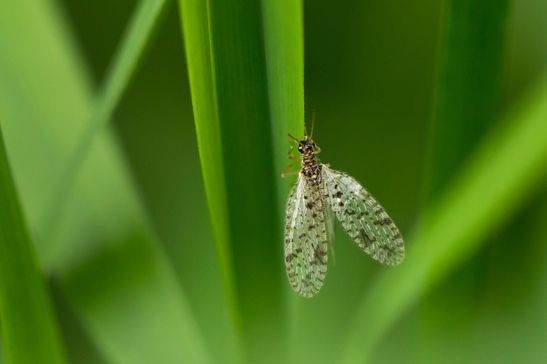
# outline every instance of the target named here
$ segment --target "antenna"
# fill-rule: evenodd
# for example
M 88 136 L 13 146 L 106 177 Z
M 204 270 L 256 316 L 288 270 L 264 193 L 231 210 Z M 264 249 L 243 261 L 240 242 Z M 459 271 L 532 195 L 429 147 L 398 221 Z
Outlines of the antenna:
M 298 139 L 291 134 L 289 133 L 288 135 L 290 139 L 291 139 L 298 143 L 299 141 Z

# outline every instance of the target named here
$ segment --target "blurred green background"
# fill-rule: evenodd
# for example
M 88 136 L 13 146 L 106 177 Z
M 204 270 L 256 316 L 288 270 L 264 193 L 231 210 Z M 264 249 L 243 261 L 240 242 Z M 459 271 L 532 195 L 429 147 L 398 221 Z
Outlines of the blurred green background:
M 77 183 L 65 208 L 57 210 L 48 197 L 60 182 L 97 98 L 138 2 L 134 1 L 3 1 L 0 6 L 0 125 L 22 207 L 39 260 L 66 356 L 69 363 L 152 363 L 245 362 L 248 340 L 240 343 L 224 288 L 203 184 L 178 4 L 167 1 L 132 79 L 117 105 L 109 126 L 101 130 L 77 175 Z M 435 211 L 434 207 L 488 137 L 519 123 L 518 111 L 547 69 L 547 2 L 540 0 L 488 1 L 444 1 L 313 1 L 303 2 L 306 120 L 314 110 L 318 118 L 314 137 L 322 148 L 321 159 L 357 178 L 378 198 L 407 238 L 409 252 L 424 220 L 424 211 Z M 477 239 L 479 248 L 463 252 L 435 282 L 381 332 L 365 358 L 371 363 L 547 363 L 547 192 L 545 184 L 546 157 L 521 185 L 523 198 L 508 205 L 500 224 L 489 225 Z M 293 328 L 281 333 L 263 324 L 260 335 L 287 349 L 287 353 L 251 353 L 249 363 L 361 363 L 366 360 L 345 352 L 354 329 L 362 299 L 387 268 L 378 266 L 337 229 L 336 264 L 331 264 L 324 289 L 313 301 L 295 298 L 283 275 L 278 275 L 289 313 L 272 319 Z M 282 239 L 278 240 L 278 254 L 270 257 L 273 265 L 282 264 Z M 252 250 L 237 252 L 237 259 L 255 260 Z M 254 8 L 259 2 L 238 0 L 233 5 Z M 535 102 L 547 105 L 545 91 Z M 239 211 L 253 216 L 263 211 Z M 5 352 L 7 339 L 2 341 L 0 349 Z M 289 184 L 279 178 L 274 184 Z

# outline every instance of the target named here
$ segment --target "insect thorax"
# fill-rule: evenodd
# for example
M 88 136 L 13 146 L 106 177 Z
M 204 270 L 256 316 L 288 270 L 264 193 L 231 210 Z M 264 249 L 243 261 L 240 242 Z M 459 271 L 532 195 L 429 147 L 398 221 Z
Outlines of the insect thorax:
M 318 185 L 322 182 L 321 172 L 322 167 L 321 164 L 317 159 L 315 153 L 311 152 L 307 152 L 302 155 L 302 165 L 301 172 L 308 182 Z

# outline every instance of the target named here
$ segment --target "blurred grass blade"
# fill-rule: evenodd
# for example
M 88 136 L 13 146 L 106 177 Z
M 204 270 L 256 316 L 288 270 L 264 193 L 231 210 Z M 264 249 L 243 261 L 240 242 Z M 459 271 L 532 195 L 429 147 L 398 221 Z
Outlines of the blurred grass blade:
M 489 137 L 479 150 L 475 157 L 436 206 L 428 211 L 420 227 L 408 244 L 409 249 L 407 259 L 400 267 L 384 272 L 375 282 L 359 307 L 350 332 L 343 360 L 344 364 L 362 363 L 369 357 L 379 339 L 404 312 L 413 303 L 466 257 L 480 246 L 487 234 L 498 227 L 519 207 L 523 200 L 538 184 L 544 176 L 547 163 L 547 80 L 545 76 L 525 105 L 507 121 L 507 128 Z
M 430 160 L 427 196 L 429 200 L 435 198 L 449 182 L 454 172 L 460 168 L 462 163 L 473 151 L 493 123 L 498 119 L 501 76 L 509 4 L 509 0 L 447 0 L 444 4 L 444 12 L 442 18 L 441 43 L 435 112 L 432 127 L 430 153 Z
M 111 120 L 114 111 L 137 68 L 159 23 L 162 14 L 170 0 L 141 0 L 123 38 L 122 44 L 120 45 L 109 70 L 93 111 L 84 131 L 61 179 L 61 184 L 56 187 L 44 212 L 44 226 L 48 226 L 50 230 L 49 235 L 46 235 L 46 239 L 51 238 L 58 226 L 59 217 L 63 214 L 67 198 L 71 191 L 83 162 L 88 154 L 100 129 Z M 57 246 L 53 246 L 50 250 L 51 258 L 57 254 Z
M 270 2 L 181 0 L 181 12 L 199 149 L 205 186 L 223 275 L 235 323 L 240 327 L 251 362 L 279 362 L 285 353 L 284 340 L 285 295 L 286 285 L 282 266 L 281 201 L 286 196 L 280 196 L 280 184 L 281 156 L 286 157 L 287 132 L 302 134 L 303 100 L 302 14 L 299 2 Z
M 2 133 L 0 128 L 0 317 L 3 333 L 2 338 L 5 343 L 6 356 L 11 364 L 32 364 L 36 363 L 53 364 L 66 363 L 60 337 L 48 295 L 34 253 L 22 214 L 7 158 Z
M 189 305 L 169 262 L 149 231 L 138 199 L 125 165 L 106 127 L 98 134 L 74 181 L 74 192 L 67 201 L 66 212 L 54 237 L 59 243 L 58 255 L 54 256 L 56 280 L 79 321 L 105 359 L 114 363 L 150 363 L 159 360 L 168 363 L 207 363 L 208 359 L 201 335 L 195 324 Z M 50 228 L 44 225 L 43 212 L 52 186 L 68 185 L 60 180 L 68 163 L 72 160 L 93 109 L 91 84 L 74 48 L 62 18 L 52 2 L 21 1 L 15 2 L 0 2 L 0 14 L 11 14 L 0 23 L 0 113 L 17 185 L 22 192 L 23 205 L 42 252 L 47 252 L 50 242 L 44 238 Z M 32 23 L 33 31 L 28 32 L 27 25 Z
M 68 294 L 68 302 L 76 307 L 92 337 L 96 340 L 104 356 L 114 363 L 209 363 L 210 359 L 185 297 L 178 287 L 178 283 L 168 261 L 149 240 L 150 236 L 146 230 L 135 230 L 120 240 L 111 242 L 110 247 L 99 252 L 78 266 L 65 273 L 60 280 L 63 288 Z
M 443 3 L 443 11 L 441 19 L 441 35 L 436 90 L 436 103 L 431 128 L 427 171 L 423 202 L 435 201 L 454 177 L 454 172 L 460 169 L 465 160 L 473 153 L 485 135 L 499 120 L 502 67 L 509 9 L 509 0 L 448 0 Z M 467 264 L 464 270 L 421 302 L 419 310 L 419 331 L 422 337 L 417 341 L 425 344 L 415 346 L 424 356 L 441 351 L 441 342 L 447 340 L 449 330 L 468 330 L 469 314 L 477 304 L 477 295 L 481 288 L 477 276 L 485 269 L 481 254 Z M 451 325 L 445 320 L 447 312 L 451 312 Z

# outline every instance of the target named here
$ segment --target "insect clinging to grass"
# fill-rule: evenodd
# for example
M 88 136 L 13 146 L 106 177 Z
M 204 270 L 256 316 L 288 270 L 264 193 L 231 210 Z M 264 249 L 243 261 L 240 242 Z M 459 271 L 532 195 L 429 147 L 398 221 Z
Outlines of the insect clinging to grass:
M 313 139 L 313 121 L 312 131 L 301 140 L 289 135 L 293 142 L 297 142 L 301 165 L 296 183 L 290 193 L 286 209 L 285 242 L 285 265 L 290 284 L 295 291 L 305 297 L 312 297 L 318 293 L 323 284 L 327 272 L 328 249 L 332 249 L 334 238 L 334 215 L 340 223 L 343 229 L 356 244 L 375 260 L 386 265 L 398 265 L 404 258 L 404 242 L 399 230 L 383 208 L 361 184 L 349 175 L 332 169 L 327 165 L 320 162 L 317 156 L 321 151 Z M 288 157 L 298 160 L 292 153 L 292 145 Z

